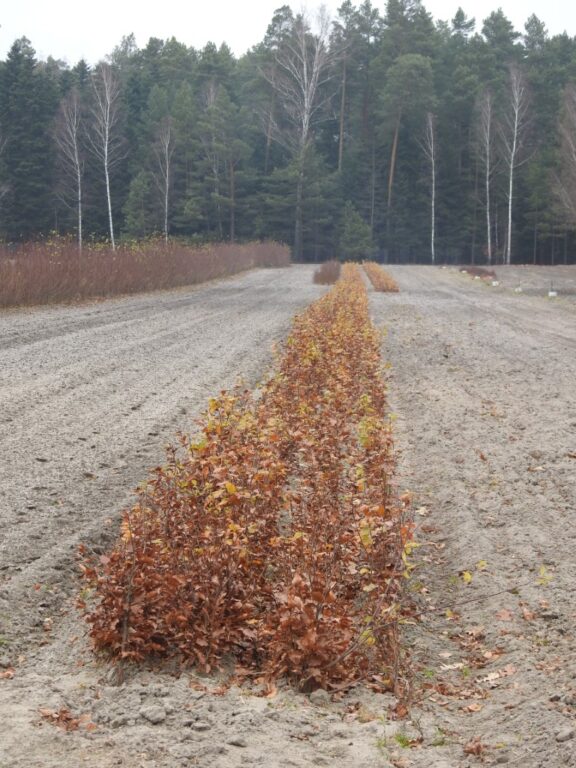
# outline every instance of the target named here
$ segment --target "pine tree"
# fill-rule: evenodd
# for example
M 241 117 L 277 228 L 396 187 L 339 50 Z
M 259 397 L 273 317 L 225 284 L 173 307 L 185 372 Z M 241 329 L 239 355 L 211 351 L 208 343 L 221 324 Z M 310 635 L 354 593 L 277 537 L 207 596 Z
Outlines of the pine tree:
M 6 190 L 3 201 L 0 228 L 8 239 L 27 239 L 42 234 L 47 234 L 55 225 L 54 219 L 53 172 L 55 152 L 51 138 L 51 123 L 57 107 L 57 92 L 51 79 L 39 68 L 35 58 L 35 53 L 26 37 L 15 42 L 11 48 L 2 71 L 0 86 L 0 124 L 5 145 L 2 157 L 2 180 Z

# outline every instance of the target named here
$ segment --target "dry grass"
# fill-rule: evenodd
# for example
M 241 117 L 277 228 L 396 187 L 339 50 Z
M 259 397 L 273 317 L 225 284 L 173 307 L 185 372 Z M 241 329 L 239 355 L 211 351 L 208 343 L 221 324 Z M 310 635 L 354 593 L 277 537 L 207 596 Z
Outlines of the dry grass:
M 196 284 L 212 279 L 234 274 L 256 267 L 289 266 L 291 256 L 288 247 L 274 242 L 259 242 L 244 244 L 214 244 L 198 247 L 153 241 L 122 246 L 115 251 L 106 246 L 86 247 L 80 255 L 75 244 L 65 239 L 55 239 L 50 241 L 28 244 L 15 250 L 6 247 L 0 248 L 0 307 L 6 307 L 60 302 L 95 297 L 129 294 Z

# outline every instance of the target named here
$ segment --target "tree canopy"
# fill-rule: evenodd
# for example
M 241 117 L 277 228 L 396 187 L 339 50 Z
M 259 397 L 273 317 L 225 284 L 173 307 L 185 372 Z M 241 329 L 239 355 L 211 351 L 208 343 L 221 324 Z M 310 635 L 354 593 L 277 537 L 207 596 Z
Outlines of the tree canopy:
M 225 45 L 193 49 L 174 39 L 152 38 L 140 49 L 133 35 L 125 36 L 105 60 L 92 68 L 82 60 L 72 67 L 55 58 L 39 62 L 29 39 L 16 40 L 0 67 L 0 238 L 7 242 L 42 237 L 55 232 L 100 240 L 110 237 L 112 221 L 117 238 L 160 236 L 200 241 L 275 238 L 292 244 L 297 259 L 312 260 L 352 255 L 407 262 L 430 262 L 430 211 L 436 262 L 531 262 L 576 261 L 576 216 L 574 92 L 576 88 L 576 38 L 548 33 L 545 23 L 532 13 L 519 32 L 499 7 L 483 19 L 471 19 L 459 8 L 451 21 L 435 21 L 420 0 L 388 0 L 381 14 L 370 0 L 344 0 L 334 20 L 282 6 L 274 13 L 263 40 L 239 58 Z M 94 152 L 94 136 L 104 128 L 96 124 L 101 72 L 109 72 L 118 91 L 109 137 L 109 168 L 103 173 L 102 152 Z M 522 123 L 516 137 L 510 133 L 510 115 L 514 113 L 511 73 L 523 83 Z M 72 152 L 63 119 L 73 102 L 77 143 Z M 433 167 L 428 149 L 433 125 Z

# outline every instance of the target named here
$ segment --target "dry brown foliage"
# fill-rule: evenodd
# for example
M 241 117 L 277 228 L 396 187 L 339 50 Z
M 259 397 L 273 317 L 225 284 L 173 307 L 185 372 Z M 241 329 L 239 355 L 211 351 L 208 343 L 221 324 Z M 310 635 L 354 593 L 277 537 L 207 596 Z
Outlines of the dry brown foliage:
M 341 270 L 341 263 L 335 260 L 324 262 L 314 271 L 313 279 L 314 283 L 322 285 L 330 285 L 336 283 L 340 276 Z
M 304 690 L 345 687 L 361 679 L 382 690 L 393 685 L 398 661 L 397 625 L 405 543 L 412 529 L 402 523 L 402 512 L 391 489 L 392 445 L 379 352 L 380 338 L 369 319 L 367 295 L 357 266 L 345 265 L 339 284 L 297 317 L 276 368 L 257 399 L 248 392 L 222 393 L 210 402 L 199 440 L 182 439 L 182 449 L 171 451 L 167 465 L 156 470 L 133 509 L 124 513 L 121 538 L 107 557 L 94 558 L 84 551 L 82 569 L 97 598 L 86 610 L 94 647 L 113 658 L 139 661 L 151 656 L 177 656 L 208 671 L 218 667 L 224 655 L 234 655 L 240 671 L 269 683 L 284 676 Z
M 475 266 L 467 266 L 461 268 L 460 272 L 468 274 L 472 277 L 477 277 L 488 280 L 496 280 L 496 272 L 493 270 Z
M 379 292 L 398 292 L 399 288 L 396 282 L 380 265 L 375 262 L 365 262 L 363 265 L 366 273 L 374 289 Z
M 274 242 L 239 244 L 224 243 L 195 247 L 161 241 L 149 241 L 121 246 L 114 251 L 108 246 L 85 247 L 80 254 L 75 243 L 62 237 L 48 241 L 28 244 L 16 248 L 0 247 L 0 307 L 37 304 L 134 293 L 190 285 L 233 274 L 255 267 L 289 266 L 290 254 L 288 247 Z

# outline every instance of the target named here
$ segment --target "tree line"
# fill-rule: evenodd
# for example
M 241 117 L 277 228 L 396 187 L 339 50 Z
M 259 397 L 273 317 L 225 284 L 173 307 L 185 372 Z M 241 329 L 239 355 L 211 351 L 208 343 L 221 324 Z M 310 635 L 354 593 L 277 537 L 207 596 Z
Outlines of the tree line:
M 92 67 L 82 60 L 72 67 L 52 57 L 40 62 L 26 37 L 15 41 L 0 68 L 0 237 L 6 242 L 26 241 L 56 233 L 73 235 L 79 242 L 107 239 L 114 248 L 119 239 L 157 236 L 202 241 L 271 238 L 292 244 L 295 259 L 316 260 L 347 255 L 405 262 L 547 263 L 576 262 L 576 37 L 548 34 L 544 23 L 532 14 L 520 34 L 499 8 L 478 24 L 459 9 L 450 22 L 435 21 L 419 0 L 388 0 L 382 13 L 367 0 L 357 5 L 345 0 L 332 20 L 322 12 L 296 14 L 286 5 L 275 12 L 262 42 L 240 57 L 210 42 L 199 51 L 177 41 L 152 38 L 140 49 L 132 36 L 125 37 L 105 60 Z

